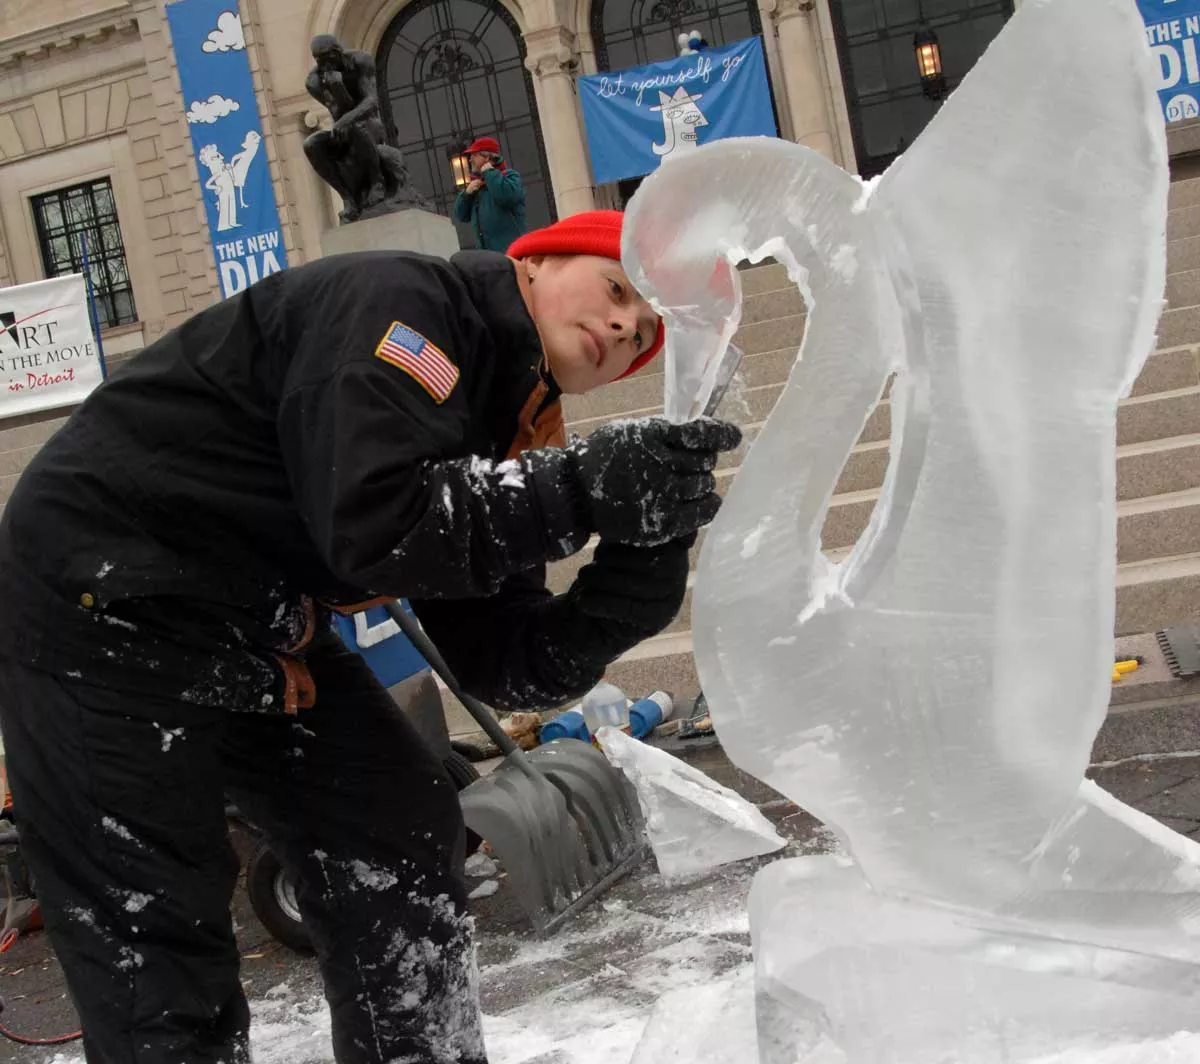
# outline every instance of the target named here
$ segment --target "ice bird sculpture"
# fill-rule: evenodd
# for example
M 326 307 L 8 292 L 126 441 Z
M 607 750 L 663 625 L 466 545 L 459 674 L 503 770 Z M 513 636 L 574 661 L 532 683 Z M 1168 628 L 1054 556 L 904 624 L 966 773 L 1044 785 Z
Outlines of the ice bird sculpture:
M 1068 978 L 1195 991 L 1200 905 L 1200 850 L 1084 781 L 1090 750 L 1109 701 L 1116 565 L 1115 452 L 1117 408 L 1153 347 L 1165 280 L 1166 145 L 1153 65 L 1133 0 L 1027 0 L 910 150 L 870 187 L 799 145 L 766 139 L 722 141 L 663 166 L 635 196 L 626 225 L 624 260 L 631 277 L 667 316 L 667 414 L 684 419 L 701 411 L 741 312 L 735 261 L 775 256 L 803 292 L 810 312 L 804 342 L 786 387 L 739 472 L 701 553 L 692 618 L 696 663 L 725 749 L 738 765 L 797 801 L 839 832 L 860 871 L 785 861 L 762 873 L 753 904 L 762 1000 L 805 983 L 799 969 L 835 955 L 872 957 L 871 922 L 896 920 L 888 948 L 937 949 L 1022 971 L 1050 968 Z M 890 462 L 870 523 L 848 557 L 834 564 L 821 551 L 820 533 L 840 471 L 869 417 L 891 416 Z M 897 1026 L 842 1060 L 906 1061 Z M 815 1027 L 848 1030 L 852 1015 L 816 990 Z M 802 1060 L 793 1041 L 775 1058 L 760 1023 L 761 1059 Z M 1040 985 L 1024 988 L 1032 1015 L 1056 998 Z M 1119 1019 L 1124 1001 L 1092 994 L 1099 1016 Z M 912 1035 L 919 1044 L 931 1025 L 917 1017 Z M 1066 1030 L 1101 1030 L 1094 1016 Z M 965 1052 L 953 1038 L 937 1051 Z M 872 414 L 890 379 L 889 401 Z

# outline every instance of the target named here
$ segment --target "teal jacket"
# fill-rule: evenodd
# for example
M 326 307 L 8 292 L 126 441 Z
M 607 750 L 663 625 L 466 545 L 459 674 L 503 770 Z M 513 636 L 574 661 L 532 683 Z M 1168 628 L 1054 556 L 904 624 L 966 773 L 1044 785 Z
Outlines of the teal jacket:
M 454 216 L 457 221 L 472 224 L 478 248 L 505 253 L 509 246 L 526 231 L 525 216 L 525 193 L 519 173 L 512 169 L 500 170 L 494 167 L 483 172 L 484 187 L 471 195 L 464 190 L 457 194 L 454 206 Z

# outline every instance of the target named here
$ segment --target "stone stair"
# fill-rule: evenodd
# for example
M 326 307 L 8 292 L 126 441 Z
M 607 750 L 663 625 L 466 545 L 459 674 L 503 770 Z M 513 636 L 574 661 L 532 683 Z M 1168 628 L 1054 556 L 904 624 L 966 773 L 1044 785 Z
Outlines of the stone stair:
M 1167 298 L 1156 349 L 1118 413 L 1117 503 L 1118 523 L 1117 635 L 1136 635 L 1200 617 L 1200 175 L 1173 182 L 1170 197 Z M 804 329 L 803 301 L 780 265 L 769 265 L 743 271 L 744 314 L 737 341 L 746 353 L 740 386 L 727 397 L 722 412 L 743 424 L 746 440 L 738 452 L 725 456 L 717 475 L 721 491 L 731 482 L 747 449 L 781 393 Z M 824 526 L 823 545 L 832 556 L 844 556 L 865 527 L 874 506 L 887 465 L 890 406 L 886 392 L 867 423 L 842 472 Z M 631 651 L 610 668 L 607 676 L 634 697 L 662 687 L 690 700 L 697 692 L 690 628 L 691 582 L 702 539 L 692 553 L 693 570 L 683 608 L 669 629 Z M 661 362 L 655 362 L 637 375 L 586 396 L 565 399 L 568 431 L 584 435 L 613 418 L 661 412 L 663 381 Z M 590 547 L 551 568 L 550 587 L 564 591 L 592 552 Z

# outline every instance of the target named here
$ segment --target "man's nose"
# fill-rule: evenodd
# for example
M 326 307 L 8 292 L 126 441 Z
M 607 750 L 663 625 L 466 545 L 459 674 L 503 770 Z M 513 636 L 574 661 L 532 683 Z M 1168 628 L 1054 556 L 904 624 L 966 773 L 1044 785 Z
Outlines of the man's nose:
M 637 318 L 636 309 L 629 307 L 615 307 L 610 316 L 610 329 L 616 334 L 621 337 L 633 335 L 637 328 Z

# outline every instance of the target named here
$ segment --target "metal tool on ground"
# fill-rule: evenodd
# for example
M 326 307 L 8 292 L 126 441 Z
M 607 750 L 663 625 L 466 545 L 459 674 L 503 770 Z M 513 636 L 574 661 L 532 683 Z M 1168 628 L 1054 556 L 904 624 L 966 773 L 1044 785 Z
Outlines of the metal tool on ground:
M 1192 625 L 1183 625 L 1157 631 L 1157 639 L 1172 675 L 1178 679 L 1185 679 L 1200 674 L 1200 626 Z
M 643 822 L 637 801 L 622 773 L 612 767 L 602 753 L 586 742 L 560 738 L 529 752 L 522 751 L 505 732 L 488 708 L 463 690 L 428 637 L 397 603 L 388 603 L 388 612 L 447 686 L 506 757 L 492 773 L 458 793 L 467 826 L 491 843 L 501 859 L 518 898 L 536 932 L 549 934 L 633 868 L 645 853 Z
M 708 708 L 707 701 L 702 691 L 696 698 L 690 717 L 682 721 L 677 735 L 678 739 L 693 739 L 714 735 L 715 731 Z

